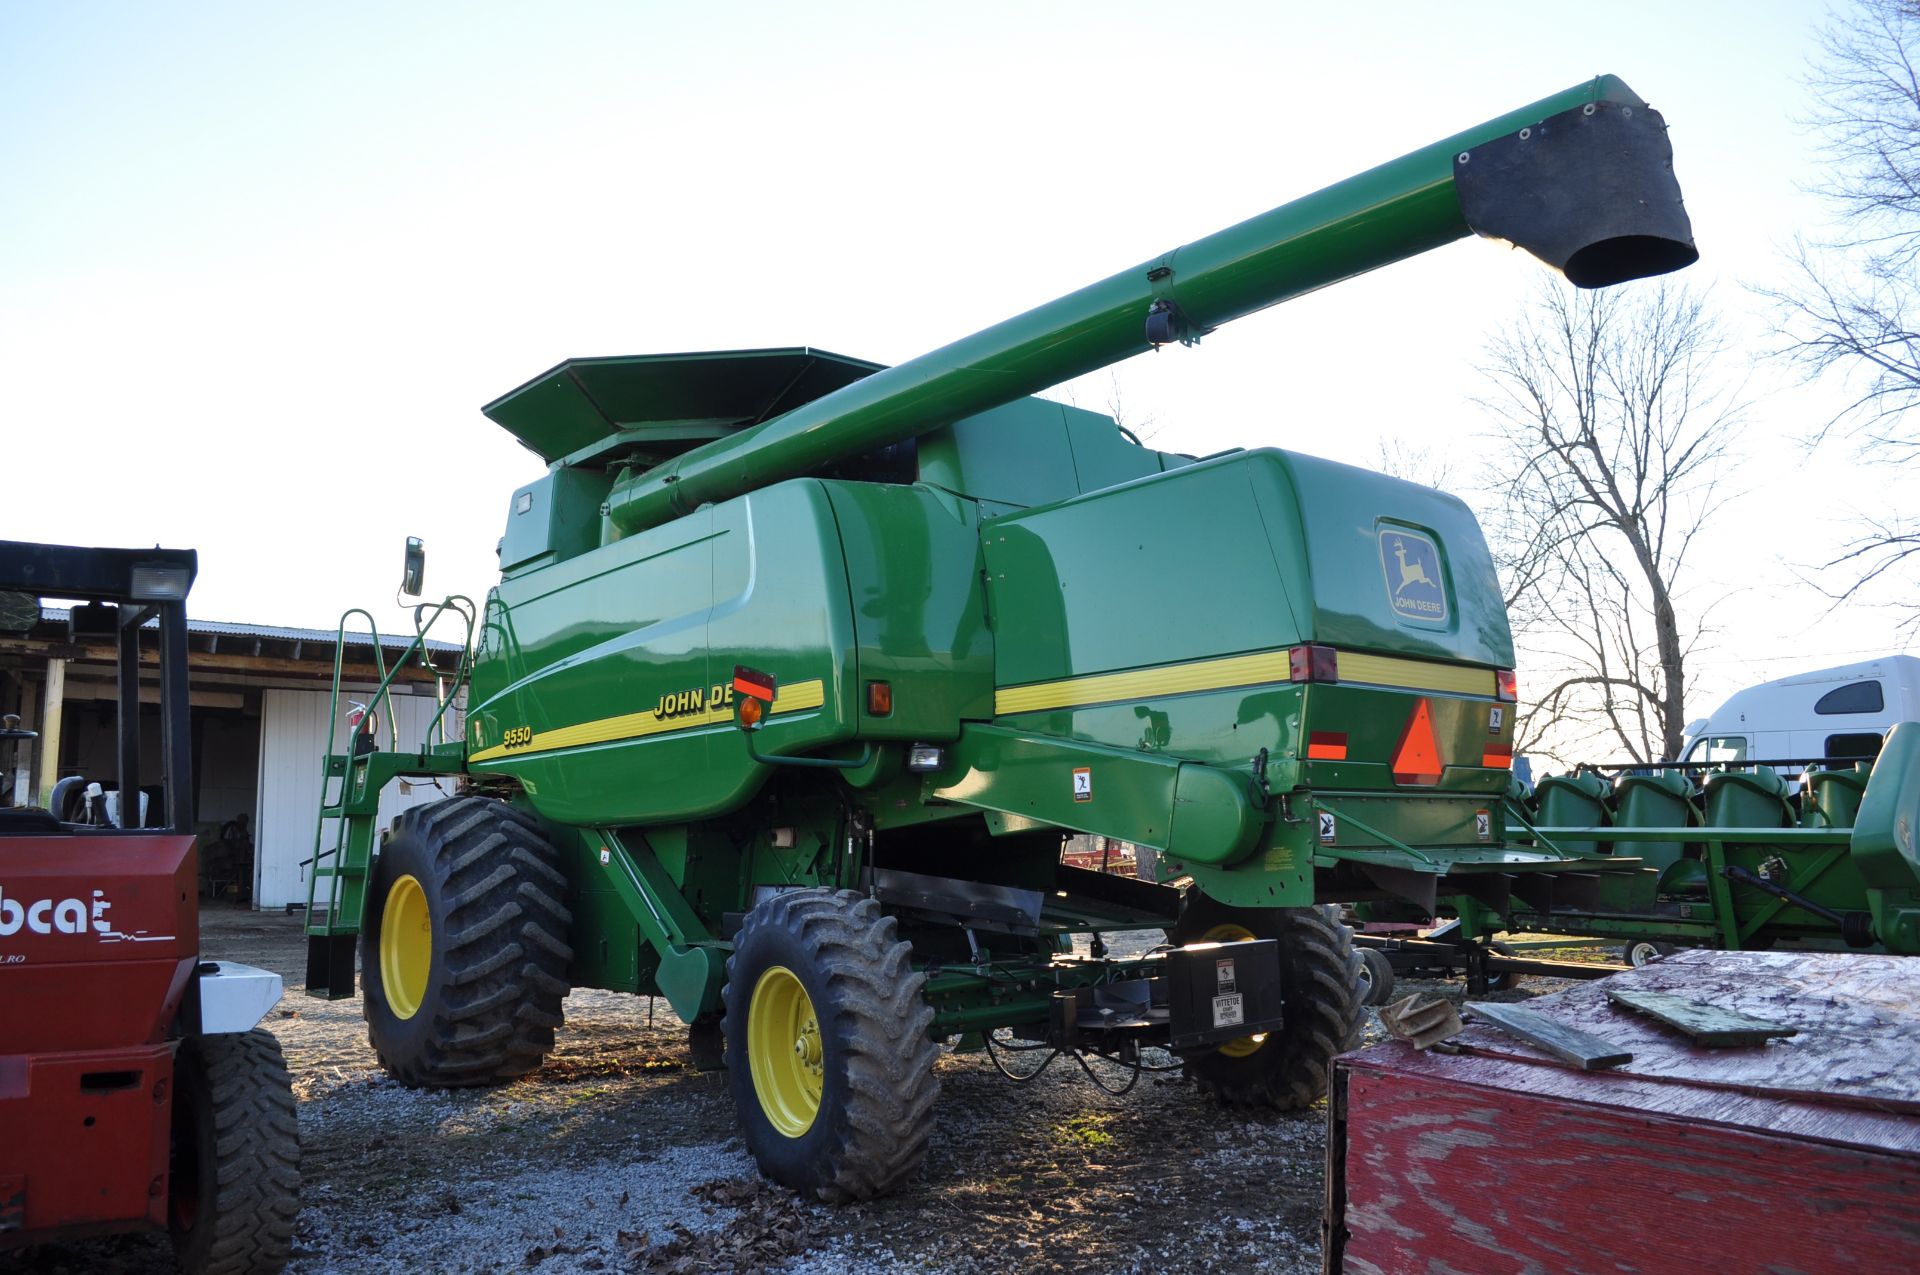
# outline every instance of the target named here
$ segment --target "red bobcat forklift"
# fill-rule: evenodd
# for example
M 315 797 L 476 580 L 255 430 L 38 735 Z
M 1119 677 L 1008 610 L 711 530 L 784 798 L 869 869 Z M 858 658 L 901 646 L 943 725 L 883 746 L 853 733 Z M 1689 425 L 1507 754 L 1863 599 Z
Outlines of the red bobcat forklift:
M 46 807 L 0 804 L 0 1250 L 99 1233 L 166 1229 L 183 1269 L 195 1275 L 251 1275 L 279 1271 L 288 1259 L 298 1205 L 299 1153 L 295 1102 L 278 1041 L 257 1025 L 282 995 L 278 974 L 200 957 L 192 801 L 185 599 L 198 565 L 193 551 L 99 549 L 0 541 L 0 591 L 36 613 L 42 598 L 73 599 L 73 642 L 111 644 L 118 663 L 117 774 L 61 780 Z M 141 665 L 143 629 L 149 640 L 157 628 L 162 785 L 141 794 Z M 0 758 L 33 735 L 12 717 L 0 723 Z

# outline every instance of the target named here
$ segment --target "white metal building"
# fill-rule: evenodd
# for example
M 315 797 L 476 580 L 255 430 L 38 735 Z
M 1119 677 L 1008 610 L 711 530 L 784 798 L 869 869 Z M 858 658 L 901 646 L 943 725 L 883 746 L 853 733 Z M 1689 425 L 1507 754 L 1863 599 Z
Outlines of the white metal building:
M 307 901 L 308 861 L 314 850 L 323 758 L 327 748 L 336 634 L 322 630 L 190 619 L 189 652 L 196 824 L 202 845 L 202 892 L 251 899 L 258 908 L 278 908 Z M 67 612 L 49 606 L 30 630 L 0 634 L 0 712 L 15 713 L 41 738 L 0 754 L 0 778 L 15 804 L 43 804 L 55 781 L 76 773 L 117 787 L 114 729 L 116 698 L 112 649 L 74 637 Z M 439 696 L 460 657 L 456 644 L 434 642 L 431 670 L 416 662 L 395 677 L 391 720 L 402 747 L 418 747 L 439 707 Z M 349 634 L 334 748 L 345 751 L 349 729 L 344 717 L 351 701 L 371 699 L 379 668 L 369 636 Z M 439 787 L 397 785 L 382 798 L 381 826 L 407 805 L 452 794 L 451 780 L 441 779 Z M 158 680 L 141 692 L 152 713 L 143 747 L 142 786 L 159 783 Z M 407 642 L 386 637 L 381 643 L 386 667 L 399 661 Z M 446 713 L 445 737 L 458 739 L 461 723 L 458 703 Z M 388 747 L 388 725 L 383 721 L 377 737 Z M 252 841 L 250 856 L 237 850 L 243 839 Z

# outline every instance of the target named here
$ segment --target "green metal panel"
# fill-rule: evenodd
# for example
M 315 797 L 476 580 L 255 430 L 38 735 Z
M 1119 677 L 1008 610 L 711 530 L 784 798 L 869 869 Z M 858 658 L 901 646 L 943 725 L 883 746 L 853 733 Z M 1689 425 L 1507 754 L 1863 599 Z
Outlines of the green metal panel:
M 1269 519 L 1276 556 L 1288 551 L 1305 555 L 1311 639 L 1344 648 L 1397 653 L 1512 669 L 1515 657 L 1499 582 L 1479 526 L 1463 502 L 1450 494 L 1324 459 L 1286 452 L 1250 453 L 1249 476 L 1263 516 Z M 1398 541 L 1424 538 L 1437 549 L 1438 571 L 1432 587 L 1405 576 L 1393 552 Z M 1395 610 L 1396 598 L 1403 609 L 1414 603 L 1443 605 L 1445 618 L 1435 619 L 1409 609 Z
M 1007 686 L 1166 664 L 1289 645 L 1305 638 L 1296 596 L 1307 588 L 1294 563 L 1278 563 L 1248 481 L 1249 458 L 1244 455 L 1176 470 L 1035 511 L 996 519 L 983 530 L 999 685 Z M 1141 622 L 1145 615 L 1180 616 L 1180 624 Z
M 731 721 L 731 673 L 736 662 L 773 672 L 784 688 L 759 742 L 763 752 L 802 751 L 850 738 L 855 728 L 853 633 L 837 527 L 822 484 L 804 481 L 779 485 L 503 584 L 491 598 L 473 682 L 468 739 L 473 770 L 517 778 L 540 814 L 563 824 L 590 825 L 673 822 L 738 808 L 764 780 L 767 768 L 752 761 Z
M 919 438 L 918 461 L 921 481 L 977 499 L 996 509 L 1020 509 L 1055 503 L 1081 493 L 1065 418 L 1078 410 L 1045 399 L 1027 397 L 970 417 Z
M 1192 463 L 1192 458 L 1154 451 L 1127 441 L 1110 417 L 1071 407 L 1063 415 L 1073 454 L 1075 471 L 1080 493 L 1090 492 Z
M 1194 763 L 986 726 L 966 727 L 942 771 L 928 779 L 928 792 L 940 800 L 1016 815 L 1048 825 L 1119 838 L 1161 849 L 1182 859 L 1206 863 L 1228 863 L 1245 856 L 1258 840 L 1265 817 L 1251 805 L 1245 779 Z
M 481 411 L 549 463 L 638 427 L 639 441 L 666 456 L 686 449 L 690 425 L 705 426 L 709 438 L 767 420 L 879 370 L 881 365 L 817 350 L 798 348 L 574 359 L 565 361 L 486 405 Z
M 1363 650 L 1509 669 L 1514 656 L 1498 583 L 1479 527 L 1459 500 L 1418 485 L 1291 453 L 1263 449 L 1196 464 L 992 522 L 983 533 L 1002 687 L 1319 642 Z M 1380 555 L 1402 530 L 1415 531 L 1435 550 L 1435 597 L 1445 597 L 1443 620 L 1398 615 L 1393 609 L 1396 564 Z M 1116 608 L 1182 617 L 1179 624 L 1113 623 Z
M 962 719 L 982 719 L 992 715 L 992 636 L 987 627 L 982 594 L 977 514 L 973 505 L 921 487 L 836 482 L 825 484 L 844 554 L 861 690 L 860 732 L 863 738 L 935 741 L 953 738 Z M 866 714 L 864 685 L 871 679 L 890 683 L 893 711 L 883 718 Z
M 555 561 L 573 557 L 599 546 L 601 531 L 600 509 L 612 481 L 606 473 L 580 469 L 559 468 L 540 479 L 517 490 L 511 502 L 507 525 L 500 544 L 500 568 L 509 576 Z

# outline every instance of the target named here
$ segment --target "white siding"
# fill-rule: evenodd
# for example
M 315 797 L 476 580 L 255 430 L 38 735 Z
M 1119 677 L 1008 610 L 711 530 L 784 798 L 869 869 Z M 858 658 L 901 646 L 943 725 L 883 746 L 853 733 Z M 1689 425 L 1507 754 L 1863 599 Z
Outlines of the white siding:
M 308 867 L 301 862 L 313 856 L 315 828 L 321 794 L 321 763 L 327 745 L 330 692 L 269 689 L 262 691 L 255 899 L 257 907 L 274 908 L 308 900 Z M 441 778 L 439 790 L 425 782 L 415 786 L 399 780 L 382 793 L 378 826 L 385 828 L 403 808 L 453 793 L 453 779 Z M 392 698 L 402 747 L 417 747 L 438 706 L 431 696 L 402 696 Z M 458 707 L 449 713 L 449 738 L 459 738 Z M 347 738 L 344 717 L 335 734 L 335 748 L 345 748 Z M 331 848 L 338 834 L 330 820 L 322 843 Z M 343 713 L 349 694 L 342 692 Z

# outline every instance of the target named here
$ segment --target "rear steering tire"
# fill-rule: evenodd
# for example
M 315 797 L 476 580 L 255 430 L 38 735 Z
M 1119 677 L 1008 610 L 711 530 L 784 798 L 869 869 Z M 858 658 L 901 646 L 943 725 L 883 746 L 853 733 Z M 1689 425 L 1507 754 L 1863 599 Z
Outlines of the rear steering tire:
M 417 1087 L 462 1087 L 496 1083 L 533 1071 L 552 1048 L 568 986 L 570 915 L 557 853 L 529 814 L 489 797 L 460 797 L 409 808 L 396 819 L 373 872 L 360 953 L 369 1038 L 385 1071 L 404 1084 Z
M 1333 1057 L 1357 1045 L 1364 1012 L 1350 932 L 1331 907 L 1277 908 L 1233 908 L 1215 902 L 1189 888 L 1172 936 L 1177 944 L 1251 938 L 1274 939 L 1279 942 L 1283 1027 L 1278 1031 L 1240 1039 L 1184 1060 L 1184 1070 L 1202 1091 L 1227 1104 L 1294 1110 L 1310 1107 L 1326 1094 Z
M 289 1074 L 276 1038 L 259 1029 L 241 1034 L 189 1037 L 181 1042 L 175 1062 L 169 1213 L 169 1230 L 178 1262 L 186 1275 L 272 1275 L 288 1262 L 299 1205 L 300 1157 L 296 1107 Z
M 724 1030 L 729 1080 L 748 1148 L 764 1173 L 784 1185 L 832 1204 L 887 1194 L 911 1175 L 924 1157 L 934 1124 L 936 1046 L 929 1035 L 933 1014 L 924 997 L 925 976 L 911 965 L 911 949 L 876 902 L 850 891 L 807 889 L 778 894 L 747 913 L 727 965 Z

